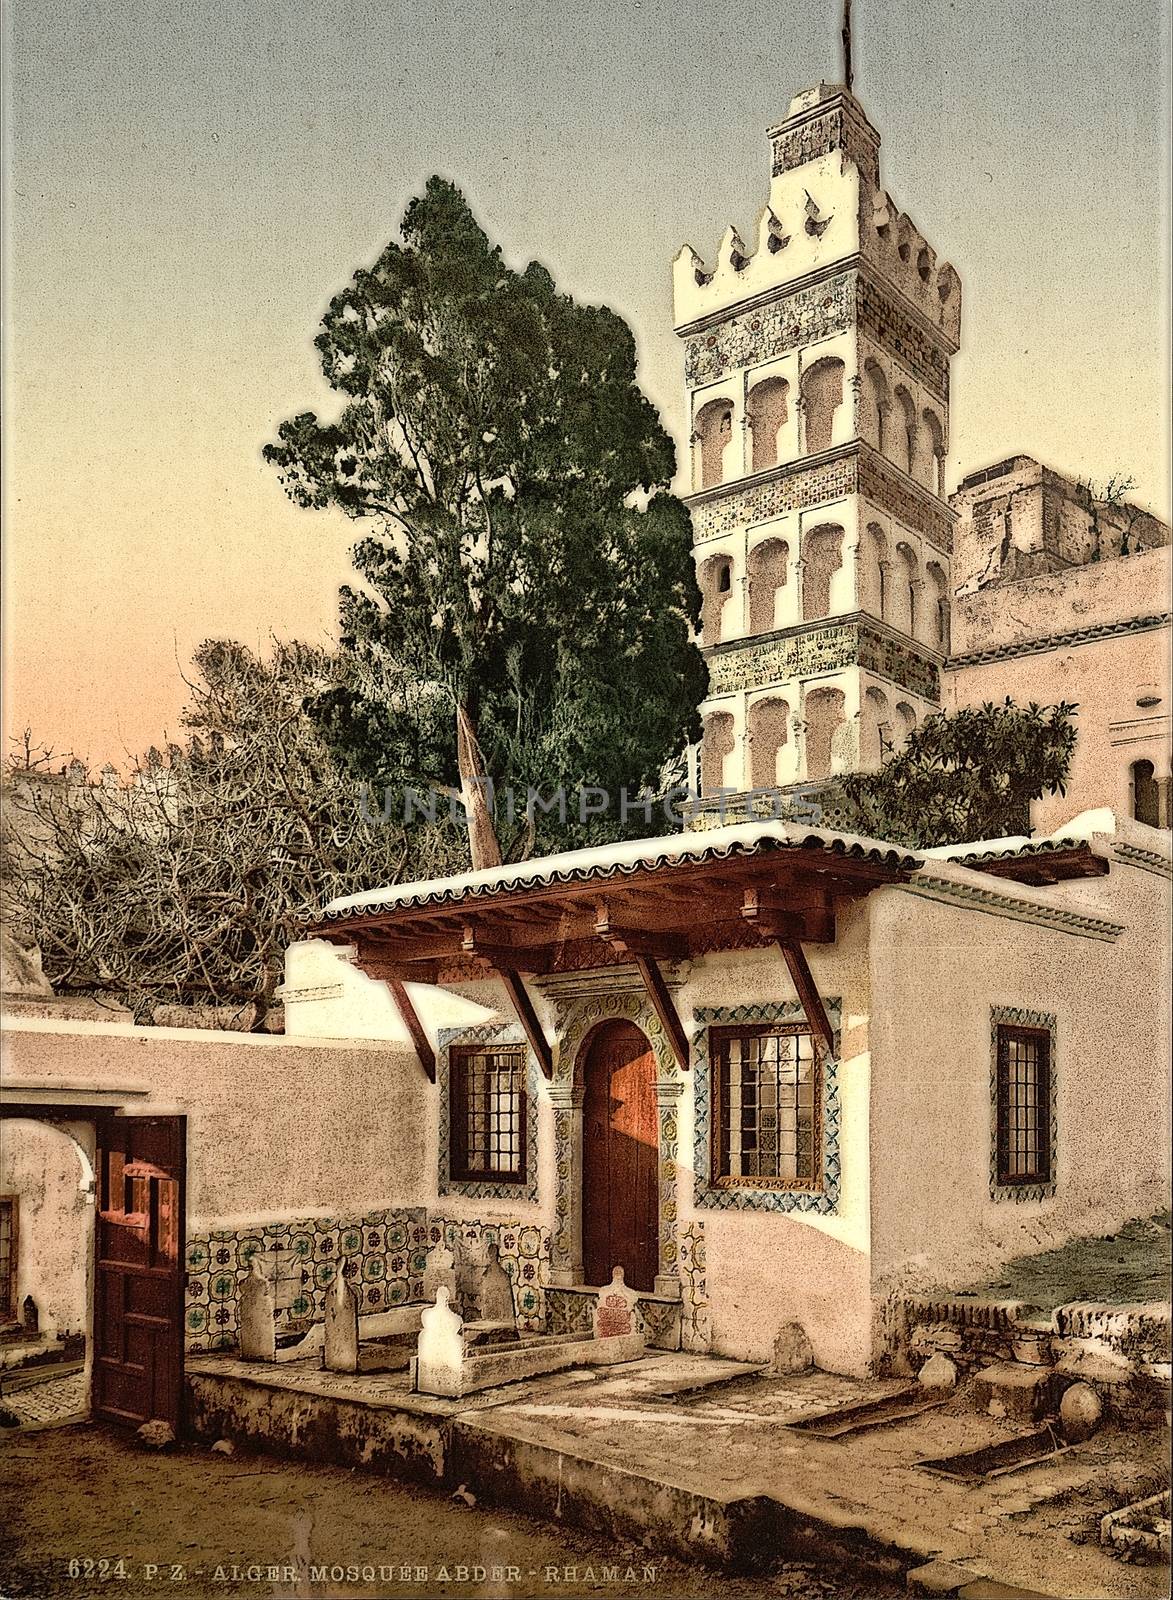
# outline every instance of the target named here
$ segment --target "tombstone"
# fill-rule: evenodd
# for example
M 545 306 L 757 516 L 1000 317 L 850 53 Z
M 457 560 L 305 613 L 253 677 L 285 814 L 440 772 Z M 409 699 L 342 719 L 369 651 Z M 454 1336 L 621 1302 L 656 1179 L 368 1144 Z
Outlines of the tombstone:
M 498 1246 L 493 1241 L 487 1246 L 486 1261 L 476 1291 L 476 1320 L 483 1322 L 515 1324 L 515 1309 L 511 1280 L 501 1263 Z
M 347 1282 L 343 1273 L 339 1270 L 325 1296 L 323 1365 L 328 1369 L 337 1372 L 353 1373 L 357 1370 L 359 1342 L 358 1323 L 358 1301 L 355 1292 Z
M 240 1325 L 239 1337 L 240 1355 L 244 1360 L 274 1361 L 276 1354 L 275 1323 L 275 1300 L 273 1286 L 262 1271 L 260 1255 L 255 1255 L 252 1260 L 250 1271 L 241 1284 L 239 1313 Z
M 596 1339 L 619 1336 L 629 1336 L 640 1331 L 635 1307 L 640 1295 L 625 1284 L 623 1267 L 615 1266 L 610 1284 L 600 1291 L 595 1306 L 593 1320 L 593 1334 Z
M 438 1288 L 442 1286 L 447 1288 L 453 1301 L 457 1296 L 457 1287 L 454 1254 L 441 1242 L 429 1252 L 426 1266 L 423 1276 L 423 1298 L 430 1302 L 436 1301 Z
M 418 1337 L 415 1370 L 415 1386 L 418 1391 L 453 1398 L 459 1397 L 462 1390 L 463 1360 L 464 1351 L 461 1319 L 450 1307 L 451 1294 L 446 1285 L 438 1287 L 435 1304 L 425 1308 L 421 1314 L 421 1331 Z

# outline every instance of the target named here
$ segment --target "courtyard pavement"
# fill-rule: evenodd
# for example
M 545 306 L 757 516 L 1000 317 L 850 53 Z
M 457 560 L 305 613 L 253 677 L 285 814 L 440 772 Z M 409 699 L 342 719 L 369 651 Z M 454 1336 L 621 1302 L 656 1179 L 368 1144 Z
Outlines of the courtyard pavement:
M 927 1473 L 918 1462 L 1007 1440 L 1031 1429 L 974 1412 L 962 1394 L 912 1419 L 835 1439 L 816 1438 L 791 1428 L 802 1417 L 891 1393 L 902 1384 L 858 1381 L 816 1371 L 783 1379 L 712 1358 L 655 1352 L 621 1368 L 567 1371 L 454 1401 L 409 1393 L 406 1373 L 352 1376 L 330 1374 L 310 1363 L 269 1366 L 210 1357 L 189 1360 L 191 1378 L 231 1379 L 238 1392 L 289 1394 L 380 1411 L 434 1427 L 447 1421 L 460 1431 L 461 1459 L 526 1460 L 527 1473 L 558 1470 L 558 1514 L 575 1519 L 574 1498 L 647 1505 L 650 1538 L 661 1537 L 654 1518 L 678 1516 L 681 1504 L 718 1509 L 761 1497 L 792 1514 L 796 1527 L 821 1529 L 844 1544 L 891 1556 L 905 1569 L 940 1561 L 941 1582 L 956 1567 L 956 1588 L 983 1577 L 1065 1600 L 1167 1596 L 1167 1579 L 1162 1569 L 1122 1564 L 1094 1542 L 1099 1516 L 1167 1482 L 1165 1429 L 1124 1431 L 1106 1426 L 1092 1439 L 1037 1465 L 972 1485 Z

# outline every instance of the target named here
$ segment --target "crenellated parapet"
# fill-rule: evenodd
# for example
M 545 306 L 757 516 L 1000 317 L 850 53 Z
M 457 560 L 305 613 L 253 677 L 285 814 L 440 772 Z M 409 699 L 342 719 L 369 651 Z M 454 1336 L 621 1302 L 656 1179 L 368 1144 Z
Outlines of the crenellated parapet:
M 877 190 L 861 216 L 860 237 L 860 254 L 932 324 L 942 333 L 952 352 L 959 348 L 961 317 L 961 282 L 950 262 L 938 262 L 936 253 L 904 213 L 900 212 L 888 195 Z
M 941 334 L 952 352 L 960 339 L 961 285 L 949 263 L 939 263 L 931 246 L 879 185 L 879 138 L 856 99 L 840 86 L 823 84 L 796 97 L 784 122 L 770 130 L 773 160 L 769 199 L 748 241 L 732 225 L 727 228 L 711 263 L 687 245 L 682 248 L 673 265 L 675 324 L 678 332 L 723 317 L 736 307 L 774 297 L 789 287 L 862 257 Z

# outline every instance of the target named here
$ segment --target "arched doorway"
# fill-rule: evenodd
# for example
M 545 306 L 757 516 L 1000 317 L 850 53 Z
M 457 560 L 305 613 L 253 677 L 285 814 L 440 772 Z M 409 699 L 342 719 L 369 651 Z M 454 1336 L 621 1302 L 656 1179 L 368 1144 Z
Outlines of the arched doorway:
M 618 1020 L 602 1024 L 588 1041 L 583 1062 L 583 1265 L 586 1281 L 593 1286 L 609 1283 L 614 1266 L 622 1266 L 628 1286 L 652 1292 L 658 1265 L 658 1123 L 655 1058 L 646 1036 L 633 1023 Z

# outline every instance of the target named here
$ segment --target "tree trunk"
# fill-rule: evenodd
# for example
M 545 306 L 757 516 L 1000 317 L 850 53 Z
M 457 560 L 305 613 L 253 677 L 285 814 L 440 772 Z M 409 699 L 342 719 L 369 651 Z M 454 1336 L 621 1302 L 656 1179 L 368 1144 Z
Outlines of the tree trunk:
M 467 818 L 471 863 L 474 870 L 502 865 L 502 859 L 487 788 L 487 776 L 483 757 L 472 721 L 465 706 L 458 705 L 456 714 L 457 728 L 457 751 L 462 800 Z

